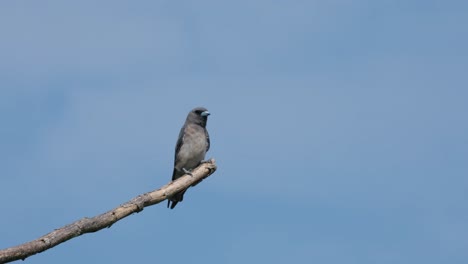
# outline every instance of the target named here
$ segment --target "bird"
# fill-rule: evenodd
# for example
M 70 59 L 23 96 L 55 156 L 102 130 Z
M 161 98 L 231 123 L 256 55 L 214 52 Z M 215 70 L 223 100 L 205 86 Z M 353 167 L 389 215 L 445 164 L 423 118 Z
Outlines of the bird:
M 180 131 L 175 149 L 174 166 L 172 180 L 173 181 L 181 177 L 186 174 L 191 174 L 191 171 L 203 162 L 204 162 L 205 156 L 210 147 L 210 138 L 206 126 L 208 117 L 210 113 L 205 107 L 196 107 L 189 112 L 185 122 Z M 174 209 L 177 204 L 183 200 L 183 196 L 187 189 L 185 189 L 168 198 L 167 208 Z

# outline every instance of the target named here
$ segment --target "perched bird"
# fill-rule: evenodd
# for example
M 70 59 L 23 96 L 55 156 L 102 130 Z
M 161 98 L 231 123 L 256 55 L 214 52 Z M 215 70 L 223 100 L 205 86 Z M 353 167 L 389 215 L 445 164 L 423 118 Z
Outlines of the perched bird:
M 190 111 L 183 126 L 181 128 L 175 149 L 175 154 L 174 167 L 172 179 L 173 181 L 179 178 L 185 174 L 189 174 L 191 170 L 197 167 L 204 160 L 206 152 L 210 149 L 210 140 L 208 132 L 206 129 L 207 119 L 210 114 L 206 108 L 198 107 Z M 185 189 L 174 195 L 169 198 L 167 207 L 173 209 L 177 204 L 183 200 L 183 196 L 187 189 Z

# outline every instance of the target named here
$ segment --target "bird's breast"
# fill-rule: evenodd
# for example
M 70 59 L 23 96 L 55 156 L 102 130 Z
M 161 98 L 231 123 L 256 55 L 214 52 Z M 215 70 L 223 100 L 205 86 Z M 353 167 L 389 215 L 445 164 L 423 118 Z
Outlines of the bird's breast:
M 205 157 L 207 145 L 206 137 L 203 128 L 192 127 L 188 127 L 185 132 L 182 145 L 178 154 L 178 161 L 176 165 L 179 169 L 183 168 L 188 169 L 192 169 L 198 165 Z

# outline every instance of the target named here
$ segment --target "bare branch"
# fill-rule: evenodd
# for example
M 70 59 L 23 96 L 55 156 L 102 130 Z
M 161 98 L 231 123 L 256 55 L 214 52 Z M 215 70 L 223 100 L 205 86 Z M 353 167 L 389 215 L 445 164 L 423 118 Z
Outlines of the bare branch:
M 106 227 L 110 227 L 116 222 L 134 213 L 140 212 L 146 207 L 159 203 L 178 192 L 198 183 L 212 174 L 217 168 L 214 158 L 209 161 L 202 164 L 191 172 L 193 176 L 186 175 L 156 190 L 140 195 L 125 203 L 103 214 L 90 218 L 86 217 L 70 224 L 55 230 L 35 240 L 13 247 L 0 250 L 0 263 L 5 263 L 21 259 L 23 260 L 32 255 L 42 252 L 68 240 L 84 234 L 98 231 Z

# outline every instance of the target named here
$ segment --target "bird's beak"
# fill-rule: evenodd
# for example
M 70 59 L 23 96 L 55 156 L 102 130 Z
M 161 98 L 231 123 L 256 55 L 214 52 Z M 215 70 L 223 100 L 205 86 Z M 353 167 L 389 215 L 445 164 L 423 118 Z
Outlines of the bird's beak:
M 210 112 L 206 111 L 202 112 L 201 115 L 203 117 L 211 115 L 210 114 Z

